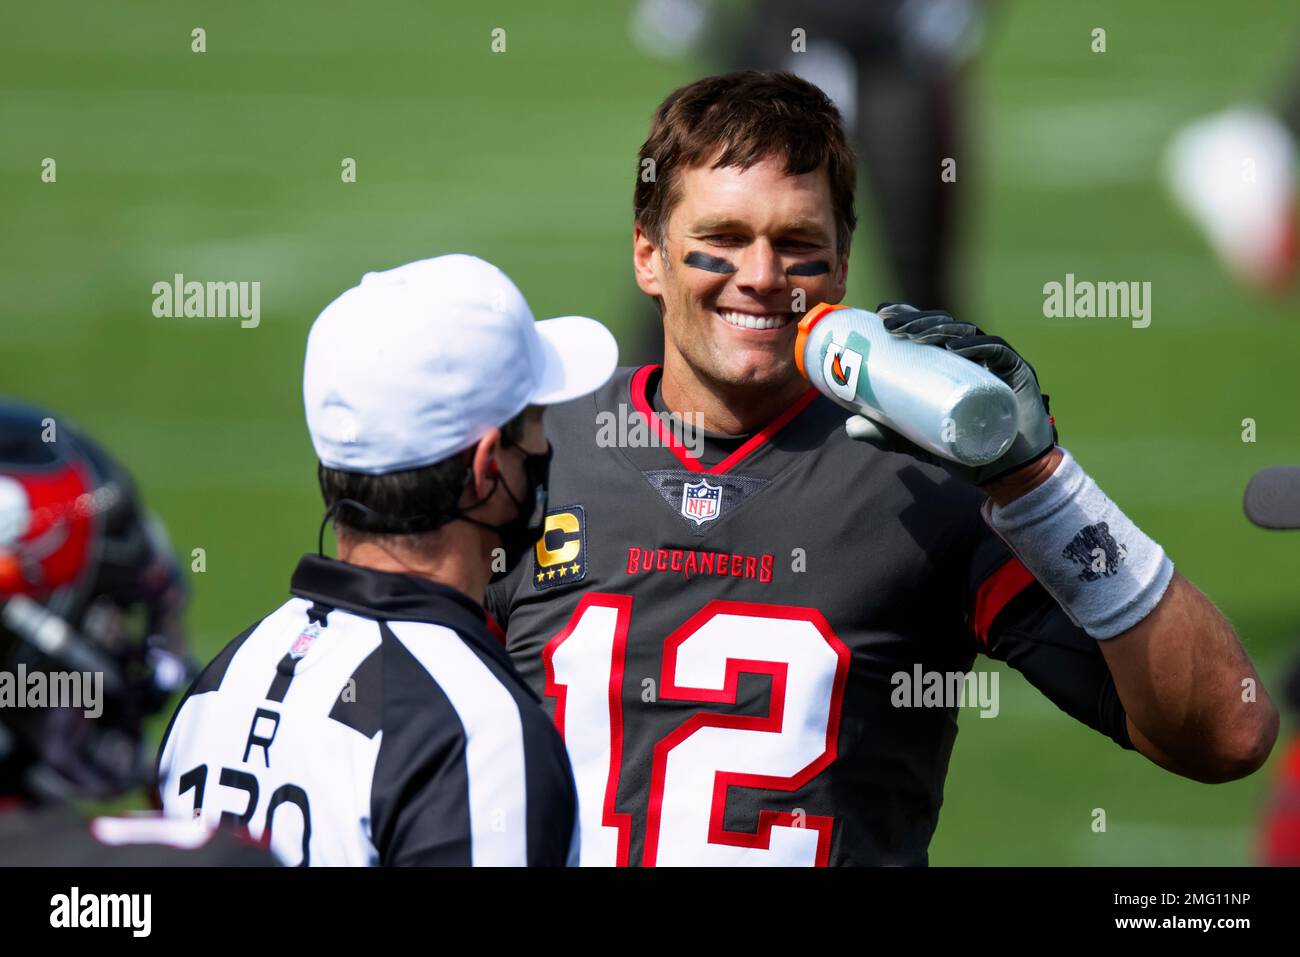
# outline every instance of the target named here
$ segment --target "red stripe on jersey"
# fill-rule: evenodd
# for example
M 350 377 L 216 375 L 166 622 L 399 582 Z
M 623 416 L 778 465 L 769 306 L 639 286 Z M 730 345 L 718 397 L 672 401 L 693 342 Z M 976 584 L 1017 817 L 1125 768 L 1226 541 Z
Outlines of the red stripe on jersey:
M 649 422 L 661 441 L 689 471 L 710 474 L 724 474 L 745 459 L 778 432 L 809 405 L 817 396 L 817 390 L 811 386 L 784 411 L 728 456 L 711 468 L 706 469 L 700 461 L 692 455 L 664 424 L 652 408 L 647 393 L 646 384 L 650 375 L 659 369 L 659 365 L 647 365 L 638 369 L 632 377 L 630 389 L 633 405 Z
M 1033 576 L 1018 559 L 1013 557 L 1008 559 L 982 582 L 976 595 L 972 629 L 979 640 L 986 648 L 988 643 L 988 633 L 997 616 L 1009 602 L 1035 581 Z
M 507 638 L 505 633 L 492 614 L 485 609 L 484 614 L 486 626 L 491 635 L 498 640 L 502 647 L 505 647 L 507 643 Z

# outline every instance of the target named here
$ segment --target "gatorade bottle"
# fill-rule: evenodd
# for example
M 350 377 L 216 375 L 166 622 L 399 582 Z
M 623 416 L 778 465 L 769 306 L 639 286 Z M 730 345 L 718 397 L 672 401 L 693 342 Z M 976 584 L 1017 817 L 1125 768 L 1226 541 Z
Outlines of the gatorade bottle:
M 1017 405 L 1012 389 L 982 366 L 946 350 L 890 335 L 879 316 L 866 310 L 820 302 L 801 319 L 795 345 L 795 359 L 799 370 L 818 390 L 843 407 L 890 428 L 933 453 L 968 466 L 986 465 L 1000 457 L 1010 446 L 1017 432 Z

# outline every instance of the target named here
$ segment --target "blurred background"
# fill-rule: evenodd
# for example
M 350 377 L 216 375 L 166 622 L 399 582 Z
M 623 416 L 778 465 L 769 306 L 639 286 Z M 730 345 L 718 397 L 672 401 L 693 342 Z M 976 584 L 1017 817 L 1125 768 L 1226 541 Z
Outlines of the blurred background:
M 313 549 L 321 511 L 299 380 L 306 332 L 317 311 L 365 272 L 455 250 L 485 256 L 515 278 L 538 317 L 574 313 L 599 317 L 618 333 L 628 363 L 652 352 L 653 326 L 630 272 L 631 198 L 638 153 L 653 108 L 673 87 L 737 63 L 744 37 L 764 36 L 763 13 L 744 3 L 195 3 L 147 0 L 125 5 L 46 0 L 0 12 L 0 394 L 47 405 L 85 427 L 127 463 L 185 562 L 201 547 L 207 570 L 192 574 L 191 639 L 204 661 L 247 624 L 283 600 L 297 556 Z M 950 48 L 962 136 L 955 147 L 961 208 L 951 222 L 951 303 L 964 316 L 1006 337 L 1033 362 L 1050 395 L 1063 442 L 1232 620 L 1272 689 L 1300 646 L 1300 536 L 1255 529 L 1242 515 L 1241 490 L 1259 467 L 1300 463 L 1300 299 L 1235 279 L 1170 196 L 1166 149 L 1186 124 L 1242 104 L 1277 105 L 1297 71 L 1300 13 L 1292 0 L 1055 4 L 1010 0 L 981 6 Z M 1247 864 L 1257 859 L 1258 828 L 1289 730 L 1265 770 L 1241 783 L 1206 787 L 1168 775 L 1074 722 L 1004 668 L 999 719 L 963 715 L 931 861 L 936 864 Z M 155 318 L 152 285 L 179 272 L 189 279 L 261 282 L 261 321 Z M 1044 285 L 1070 274 L 1085 280 L 1151 282 L 1151 321 L 1044 318 Z M 848 301 L 868 308 L 912 289 L 888 255 L 887 231 L 864 176 Z M 887 118 L 857 132 L 865 150 L 914 135 Z M 788 49 L 789 24 L 771 21 L 772 36 Z M 206 30 L 206 53 L 191 52 L 193 29 Z M 42 182 L 43 159 L 57 161 L 57 181 Z M 1093 808 L 1106 810 L 1107 831 L 1092 831 Z M 356 182 L 341 181 L 344 159 L 356 160 Z M 504 30 L 505 52 L 492 51 L 495 28 Z M 808 51 L 826 38 L 809 23 Z

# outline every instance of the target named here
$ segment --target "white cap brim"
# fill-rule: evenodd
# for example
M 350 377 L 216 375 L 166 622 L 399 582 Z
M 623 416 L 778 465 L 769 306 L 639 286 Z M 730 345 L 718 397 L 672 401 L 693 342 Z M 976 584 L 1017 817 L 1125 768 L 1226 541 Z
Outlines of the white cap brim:
M 565 316 L 536 322 L 535 327 L 541 340 L 543 365 L 529 403 L 533 405 L 551 405 L 571 400 L 595 391 L 609 379 L 617 367 L 618 349 L 616 339 L 605 326 L 595 320 L 579 316 Z

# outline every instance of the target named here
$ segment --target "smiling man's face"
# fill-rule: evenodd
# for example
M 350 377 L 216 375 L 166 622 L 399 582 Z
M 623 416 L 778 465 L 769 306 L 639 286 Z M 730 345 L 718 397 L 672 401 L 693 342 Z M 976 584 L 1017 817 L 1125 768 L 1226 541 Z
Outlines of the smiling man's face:
M 836 250 L 836 229 L 828 179 L 824 168 L 797 175 L 786 174 L 782 160 L 769 157 L 744 170 L 735 167 L 713 168 L 708 164 L 681 171 L 677 185 L 680 197 L 669 218 L 662 250 L 637 227 L 634 243 L 634 264 L 640 289 L 663 301 L 667 367 L 680 357 L 699 379 L 728 389 L 783 389 L 798 377 L 792 352 L 800 314 L 821 301 L 837 302 L 844 296 L 848 250 Z M 796 302 L 796 290 L 802 290 L 802 305 Z

